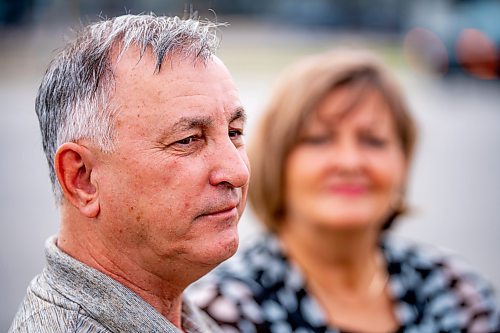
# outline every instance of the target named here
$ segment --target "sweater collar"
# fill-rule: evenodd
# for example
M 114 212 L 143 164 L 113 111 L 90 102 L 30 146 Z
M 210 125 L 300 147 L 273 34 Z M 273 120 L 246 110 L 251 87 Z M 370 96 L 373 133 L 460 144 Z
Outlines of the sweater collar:
M 45 248 L 47 267 L 44 273 L 46 280 L 52 287 L 71 301 L 78 304 L 98 322 L 113 332 L 166 332 L 177 333 L 181 331 L 149 304 L 134 292 L 110 277 L 95 269 L 88 266 L 66 254 L 57 247 L 57 239 L 54 235 L 46 241 Z M 183 300 L 182 321 L 183 329 L 189 332 L 212 332 L 214 329 L 203 314 L 186 300 Z

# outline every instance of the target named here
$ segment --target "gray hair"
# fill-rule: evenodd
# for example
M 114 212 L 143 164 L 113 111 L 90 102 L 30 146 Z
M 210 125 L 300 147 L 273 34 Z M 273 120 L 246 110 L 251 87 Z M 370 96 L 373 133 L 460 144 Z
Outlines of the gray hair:
M 64 143 L 86 138 L 105 152 L 112 152 L 114 147 L 114 118 L 115 110 L 108 104 L 113 87 L 113 78 L 111 53 L 118 49 L 118 59 L 131 45 L 139 47 L 141 56 L 150 49 L 156 58 L 156 67 L 153 72 L 159 72 L 165 59 L 175 54 L 196 59 L 201 59 L 205 62 L 216 52 L 219 42 L 215 32 L 220 24 L 194 18 L 184 19 L 177 17 L 165 17 L 150 15 L 124 15 L 87 26 L 78 33 L 75 39 L 64 47 L 50 64 L 40 85 L 35 105 L 42 135 L 43 147 L 49 165 L 50 177 L 56 200 L 59 204 L 63 195 L 54 170 L 54 156 L 59 146 Z

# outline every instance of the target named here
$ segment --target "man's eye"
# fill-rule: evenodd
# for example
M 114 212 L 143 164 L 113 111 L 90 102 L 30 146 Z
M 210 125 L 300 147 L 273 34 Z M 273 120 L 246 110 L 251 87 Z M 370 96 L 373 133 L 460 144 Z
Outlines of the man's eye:
M 230 130 L 229 133 L 229 137 L 232 138 L 238 138 L 242 136 L 243 136 L 243 131 L 241 130 Z
M 177 141 L 174 143 L 181 145 L 188 145 L 200 139 L 196 136 L 191 136 Z

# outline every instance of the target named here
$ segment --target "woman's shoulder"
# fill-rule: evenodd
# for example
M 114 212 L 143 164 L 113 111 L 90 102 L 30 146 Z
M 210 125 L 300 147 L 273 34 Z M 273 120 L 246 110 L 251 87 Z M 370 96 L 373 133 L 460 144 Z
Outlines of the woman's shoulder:
M 387 262 L 390 279 L 389 284 L 393 296 L 400 301 L 398 310 L 401 317 L 409 319 L 405 321 L 429 320 L 440 325 L 447 325 L 449 328 L 458 327 L 475 331 L 482 331 L 471 328 L 488 327 L 488 331 L 493 327 L 498 327 L 500 318 L 498 302 L 491 284 L 459 255 L 449 250 L 395 236 L 388 236 L 382 240 L 382 246 Z M 442 330 L 447 326 L 440 326 Z
M 397 236 L 392 235 L 384 237 L 381 244 L 387 262 L 390 275 L 404 275 L 415 274 L 415 278 L 419 278 L 420 282 L 427 281 L 431 281 L 433 277 L 441 276 L 444 279 L 454 280 L 458 279 L 467 281 L 470 279 L 488 285 L 487 281 L 480 275 L 476 269 L 472 266 L 457 253 L 451 250 L 435 245 L 420 242 Z

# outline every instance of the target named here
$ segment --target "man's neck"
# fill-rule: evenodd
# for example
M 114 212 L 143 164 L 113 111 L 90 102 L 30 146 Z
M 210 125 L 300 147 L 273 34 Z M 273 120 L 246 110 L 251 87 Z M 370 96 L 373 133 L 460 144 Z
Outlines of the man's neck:
M 98 266 L 92 266 L 117 281 L 126 287 L 133 291 L 153 307 L 173 324 L 180 329 L 182 329 L 181 325 L 182 309 L 182 294 L 185 288 L 170 283 L 158 276 L 137 267 L 132 268 L 132 265 L 123 264 L 121 267 L 111 262 L 106 258 L 100 262 L 108 261 L 109 265 L 105 266 L 100 263 L 94 257 L 94 261 Z M 130 271 L 123 267 L 130 266 Z
M 182 272 L 182 268 L 177 270 L 173 262 L 171 275 L 161 275 L 157 272 L 146 269 L 136 262 L 132 257 L 114 250 L 116 247 L 107 244 L 96 237 L 95 233 L 84 230 L 86 228 L 78 228 L 78 233 L 63 223 L 58 237 L 57 246 L 64 252 L 79 261 L 99 271 L 117 281 L 134 292 L 153 307 L 174 325 L 182 330 L 181 324 L 182 304 L 182 294 L 187 285 L 176 272 Z M 78 223 L 87 221 L 71 221 Z

